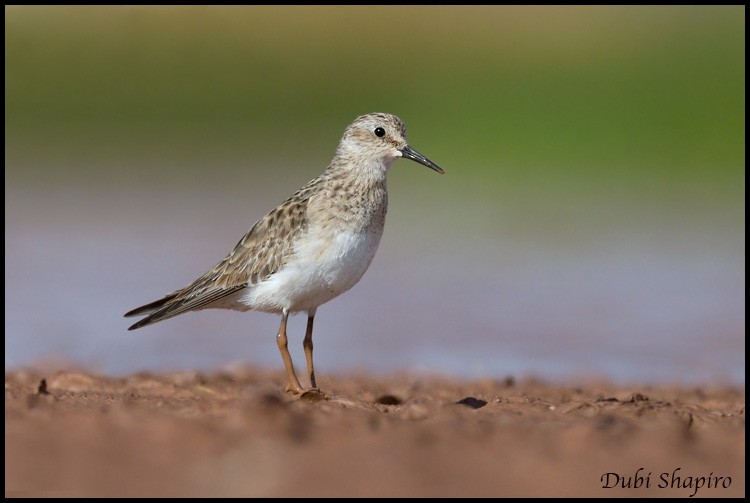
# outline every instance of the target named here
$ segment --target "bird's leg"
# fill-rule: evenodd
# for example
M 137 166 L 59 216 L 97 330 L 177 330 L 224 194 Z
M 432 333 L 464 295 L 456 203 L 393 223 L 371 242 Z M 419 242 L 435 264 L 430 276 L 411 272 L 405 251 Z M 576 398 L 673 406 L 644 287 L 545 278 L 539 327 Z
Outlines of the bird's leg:
M 312 389 L 317 389 L 313 361 L 313 342 L 312 338 L 315 309 L 313 309 L 308 312 L 308 316 L 306 332 L 303 342 L 304 351 L 306 357 L 308 373 Z
M 289 382 L 288 391 L 297 394 L 302 392 L 302 388 L 294 370 L 292 359 L 288 350 L 286 330 L 289 312 L 285 309 L 282 314 L 282 319 L 278 335 L 277 336 L 277 343 L 288 374 Z

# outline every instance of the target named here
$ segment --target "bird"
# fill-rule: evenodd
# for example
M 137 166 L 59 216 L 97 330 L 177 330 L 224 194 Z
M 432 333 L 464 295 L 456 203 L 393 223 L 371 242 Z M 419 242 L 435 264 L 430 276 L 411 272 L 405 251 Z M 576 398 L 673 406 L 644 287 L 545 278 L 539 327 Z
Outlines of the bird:
M 276 338 L 289 381 L 287 391 L 296 394 L 318 389 L 313 365 L 313 326 L 317 308 L 352 288 L 362 277 L 372 262 L 383 233 L 388 201 L 386 175 L 393 162 L 399 158 L 410 159 L 443 175 L 444 170 L 411 147 L 406 140 L 406 127 L 399 117 L 385 113 L 370 113 L 356 118 L 345 130 L 331 162 L 324 171 L 255 223 L 225 258 L 210 270 L 188 285 L 157 300 L 127 312 L 124 317 L 146 316 L 127 329 L 134 330 L 187 312 L 211 308 L 221 308 L 242 311 L 250 310 L 280 314 L 281 322 Z M 308 317 L 303 344 L 310 386 L 306 391 L 297 377 L 288 347 L 287 322 L 289 314 L 306 312 Z

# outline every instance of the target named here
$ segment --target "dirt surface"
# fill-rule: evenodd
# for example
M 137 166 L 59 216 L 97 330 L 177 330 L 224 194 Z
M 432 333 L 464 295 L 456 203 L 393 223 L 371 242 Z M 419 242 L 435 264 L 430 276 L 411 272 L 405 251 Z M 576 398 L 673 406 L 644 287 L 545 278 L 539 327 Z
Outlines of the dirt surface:
M 118 379 L 79 372 L 16 371 L 5 375 L 5 496 L 504 496 L 744 496 L 745 433 L 744 388 L 617 387 L 601 383 L 582 383 L 579 387 L 559 386 L 531 380 L 475 381 L 403 375 L 380 378 L 361 376 L 319 377 L 324 394 L 312 393 L 299 397 L 283 392 L 284 374 L 246 369 L 219 373 L 138 374 Z

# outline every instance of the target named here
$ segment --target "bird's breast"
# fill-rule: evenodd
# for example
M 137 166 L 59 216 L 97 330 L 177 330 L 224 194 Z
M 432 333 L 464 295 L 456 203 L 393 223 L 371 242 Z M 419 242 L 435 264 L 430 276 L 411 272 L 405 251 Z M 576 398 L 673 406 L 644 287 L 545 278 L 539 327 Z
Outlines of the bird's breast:
M 383 195 L 364 204 L 360 201 L 343 198 L 325 200 L 308 208 L 306 231 L 295 239 L 294 252 L 289 261 L 268 279 L 252 288 L 248 300 L 253 309 L 273 311 L 278 311 L 285 308 L 291 311 L 305 311 L 315 308 L 348 290 L 358 282 L 371 264 L 377 250 L 383 232 L 387 202 L 387 196 Z

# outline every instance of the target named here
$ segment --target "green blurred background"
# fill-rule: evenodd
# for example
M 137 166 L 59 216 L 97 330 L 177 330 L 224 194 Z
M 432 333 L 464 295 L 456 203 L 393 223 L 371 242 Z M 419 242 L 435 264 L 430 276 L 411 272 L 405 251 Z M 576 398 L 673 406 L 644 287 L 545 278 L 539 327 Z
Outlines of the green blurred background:
M 194 158 L 280 156 L 304 163 L 312 150 L 331 153 L 331 130 L 337 133 L 353 116 L 375 110 L 391 111 L 419 123 L 419 138 L 449 166 L 459 166 L 462 173 L 480 179 L 576 180 L 585 184 L 616 181 L 639 187 L 646 183 L 682 184 L 713 182 L 725 188 L 734 186 L 744 167 L 744 7 L 39 7 L 6 7 L 6 160 L 46 159 L 96 160 L 116 154 L 140 159 L 144 155 Z
M 123 221 L 159 226 L 144 208 L 140 221 L 126 211 L 169 194 L 194 194 L 187 206 L 198 214 L 222 198 L 240 201 L 246 188 L 264 192 L 264 185 L 279 188 L 251 212 L 232 215 L 233 232 L 189 269 L 196 275 L 224 254 L 251 222 L 325 167 L 345 126 L 357 115 L 377 111 L 396 113 L 407 123 L 411 145 L 448 171 L 440 180 L 416 166 L 397 163 L 391 178 L 392 207 L 384 244 L 416 253 L 446 253 L 436 267 L 494 264 L 495 242 L 520 242 L 514 260 L 542 247 L 571 257 L 605 240 L 613 251 L 636 235 L 650 235 L 641 249 L 657 248 L 665 264 L 697 242 L 706 249 L 695 261 L 716 259 L 711 247 L 717 242 L 723 277 L 744 276 L 744 249 L 745 7 L 492 7 L 238 7 L 46 7 L 5 6 L 6 146 L 6 299 L 13 281 L 29 282 L 18 270 L 30 267 L 28 250 L 49 245 L 43 203 L 65 223 L 95 240 L 129 232 Z M 138 296 L 111 308 L 114 314 L 180 285 L 151 283 L 143 272 Z M 731 352 L 744 343 L 744 310 L 731 308 Z M 740 283 L 730 281 L 716 296 L 736 301 Z M 31 292 L 6 302 L 6 312 L 34 301 Z M 121 270 L 106 268 L 108 276 L 133 275 L 133 266 L 121 261 Z M 650 256 L 629 255 L 634 267 Z M 396 262 L 407 262 L 394 251 L 385 254 Z M 519 266 L 512 261 L 496 263 L 499 269 Z M 18 228 L 27 238 L 12 245 Z M 408 239 L 417 226 L 423 240 Z M 80 208 L 63 220 L 68 205 Z M 95 214 L 107 224 L 90 225 Z M 143 261 L 163 260 L 157 253 Z M 17 339 L 29 340 L 18 327 Z

